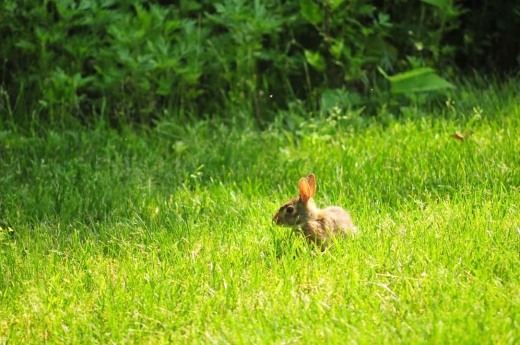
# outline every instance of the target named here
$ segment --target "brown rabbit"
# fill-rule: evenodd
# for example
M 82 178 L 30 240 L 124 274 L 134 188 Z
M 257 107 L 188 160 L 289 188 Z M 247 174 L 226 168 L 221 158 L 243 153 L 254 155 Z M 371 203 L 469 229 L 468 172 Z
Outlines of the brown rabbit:
M 294 197 L 281 206 L 277 213 L 273 216 L 273 220 L 277 225 L 282 226 L 292 227 L 298 232 L 303 234 L 309 243 L 314 243 L 323 249 L 331 245 L 330 237 L 340 235 L 345 236 L 350 235 L 354 235 L 357 231 L 348 212 L 342 208 L 337 206 L 332 206 L 321 209 L 317 207 L 313 199 L 316 189 L 316 182 L 314 174 L 310 173 L 306 178 L 301 178 L 299 182 L 299 187 L 300 195 Z

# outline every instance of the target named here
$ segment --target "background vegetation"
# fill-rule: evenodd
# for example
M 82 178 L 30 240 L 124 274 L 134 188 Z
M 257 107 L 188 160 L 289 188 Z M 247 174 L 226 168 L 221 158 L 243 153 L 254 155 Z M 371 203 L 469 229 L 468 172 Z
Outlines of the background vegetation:
M 490 70 L 500 73 L 517 73 L 520 53 L 520 40 L 511 33 L 520 31 L 520 5 L 513 1 L 484 1 L 425 0 L 421 1 L 335 0 L 320 1 L 304 0 L 286 2 L 278 0 L 171 1 L 59 0 L 5 0 L 0 5 L 0 83 L 6 95 L 0 102 L 2 114 L 22 123 L 36 117 L 42 121 L 50 118 L 60 121 L 73 117 L 85 123 L 97 113 L 110 117 L 111 121 L 126 120 L 145 123 L 166 116 L 181 119 L 187 117 L 256 118 L 260 126 L 270 122 L 279 111 L 325 111 L 334 106 L 360 108 L 373 115 L 382 107 L 390 107 L 395 112 L 412 97 L 414 102 L 440 101 L 433 95 L 411 96 L 416 91 L 445 89 L 450 86 L 445 79 L 456 81 L 461 71 Z M 418 74 L 406 75 L 408 82 L 390 90 L 395 80 L 386 80 L 381 72 L 391 75 L 418 70 Z M 433 67 L 444 80 L 431 71 L 420 67 Z

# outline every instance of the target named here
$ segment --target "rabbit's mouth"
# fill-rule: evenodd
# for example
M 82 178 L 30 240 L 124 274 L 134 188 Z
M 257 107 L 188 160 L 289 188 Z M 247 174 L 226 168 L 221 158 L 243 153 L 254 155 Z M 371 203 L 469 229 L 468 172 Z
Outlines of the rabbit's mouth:
M 298 223 L 299 218 L 297 217 L 288 217 L 287 215 L 283 215 L 275 214 L 277 215 L 273 216 L 272 220 L 275 224 L 279 226 L 292 227 L 297 226 L 299 222 Z

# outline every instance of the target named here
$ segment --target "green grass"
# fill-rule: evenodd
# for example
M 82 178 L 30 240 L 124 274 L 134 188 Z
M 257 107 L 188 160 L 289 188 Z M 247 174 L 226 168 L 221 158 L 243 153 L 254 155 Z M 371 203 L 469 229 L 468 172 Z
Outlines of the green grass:
M 349 113 L 305 122 L 290 131 L 278 124 L 263 132 L 208 122 L 181 125 L 163 120 L 153 129 L 113 131 L 101 122 L 90 130 L 27 130 L 5 127 L 0 136 L 0 343 L 19 344 L 56 343 L 100 344 L 115 343 L 231 343 L 236 344 L 389 343 L 480 343 L 507 344 L 520 342 L 520 99 L 514 88 L 492 91 L 464 89 L 456 104 L 426 116 L 417 109 L 408 109 L 408 120 L 363 120 Z M 273 227 L 270 218 L 280 205 L 297 191 L 297 180 L 311 171 L 316 174 L 318 186 L 316 200 L 319 206 L 338 204 L 350 210 L 361 232 L 357 239 L 341 242 L 325 253 L 314 250 L 286 229 Z M 455 141 L 449 134 L 471 127 L 472 132 L 464 142 Z

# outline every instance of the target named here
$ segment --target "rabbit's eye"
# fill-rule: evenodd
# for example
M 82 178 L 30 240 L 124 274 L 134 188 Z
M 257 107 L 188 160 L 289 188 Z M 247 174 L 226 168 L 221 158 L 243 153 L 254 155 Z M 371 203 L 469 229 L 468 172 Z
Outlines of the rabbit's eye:
M 294 209 L 294 208 L 290 206 L 286 208 L 286 213 L 290 214 L 293 213 Z

